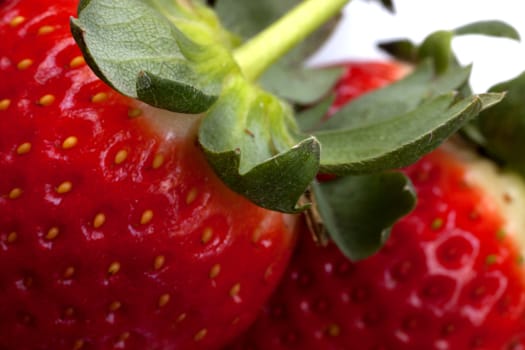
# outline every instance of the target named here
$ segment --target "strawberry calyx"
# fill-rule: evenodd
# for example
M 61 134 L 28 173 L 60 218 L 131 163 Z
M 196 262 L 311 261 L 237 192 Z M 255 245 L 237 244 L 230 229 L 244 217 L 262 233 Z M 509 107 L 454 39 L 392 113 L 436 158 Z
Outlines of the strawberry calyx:
M 125 0 L 117 2 L 106 0 L 82 0 L 80 6 L 78 19 L 71 20 L 72 32 L 94 72 L 120 92 L 155 106 L 200 117 L 199 143 L 216 173 L 232 189 L 262 207 L 295 214 L 309 206 L 301 198 L 319 172 L 346 175 L 378 174 L 410 164 L 432 150 L 480 112 L 498 102 L 504 94 L 461 95 L 456 92 L 468 83 L 469 67 L 454 66 L 442 72 L 436 70 L 431 57 L 421 61 L 417 69 L 397 85 L 369 94 L 331 116 L 329 121 L 306 130 L 302 129 L 296 119 L 293 104 L 297 99 L 277 96 L 278 88 L 267 92 L 263 73 L 282 56 L 316 28 L 337 15 L 347 1 L 339 0 L 323 1 L 320 7 L 319 0 L 297 1 L 300 5 L 267 28 L 248 35 L 231 33 L 220 24 L 222 20 L 201 1 Z M 326 106 L 322 97 L 335 80 L 334 70 L 323 79 L 323 88 L 318 88 L 316 101 Z M 228 12 L 234 16 L 233 2 L 222 0 L 215 4 L 218 14 Z M 270 0 L 262 3 L 272 7 L 274 15 L 283 9 L 277 0 Z M 313 105 L 320 121 L 325 111 Z M 391 186 L 386 191 L 406 191 L 403 185 L 393 190 Z M 247 2 L 243 6 L 254 8 L 261 5 Z M 301 60 L 293 65 L 300 66 L 306 55 L 299 55 Z M 391 217 L 385 216 L 384 222 L 391 224 Z M 301 84 L 308 86 L 307 75 Z M 409 204 L 400 211 L 407 212 Z
M 523 101 L 523 96 L 525 89 L 525 71 L 516 77 L 507 81 L 497 84 L 489 89 L 489 91 L 500 92 L 506 92 L 506 98 L 498 105 L 482 113 L 472 122 L 466 130 L 466 135 L 476 142 L 485 152 L 489 156 L 505 168 L 509 168 L 525 177 L 525 164 L 523 158 L 523 150 L 525 146 L 525 104 Z

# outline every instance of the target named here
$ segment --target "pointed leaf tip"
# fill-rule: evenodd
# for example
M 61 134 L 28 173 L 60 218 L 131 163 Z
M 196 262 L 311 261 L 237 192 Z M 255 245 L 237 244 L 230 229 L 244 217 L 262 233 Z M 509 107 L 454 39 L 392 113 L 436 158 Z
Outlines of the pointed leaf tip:
M 416 201 L 416 195 L 411 182 L 405 175 L 399 172 L 388 172 L 358 176 L 349 176 L 326 182 L 315 184 L 314 189 L 318 210 L 321 215 L 323 223 L 331 238 L 345 255 L 352 260 L 358 260 L 366 258 L 378 251 L 383 245 L 388 237 L 392 225 L 399 219 L 410 212 L 414 208 Z

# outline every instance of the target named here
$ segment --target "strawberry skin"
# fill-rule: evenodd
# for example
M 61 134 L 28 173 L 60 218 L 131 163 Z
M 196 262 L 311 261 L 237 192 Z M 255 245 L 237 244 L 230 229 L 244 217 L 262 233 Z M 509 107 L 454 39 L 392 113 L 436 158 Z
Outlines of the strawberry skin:
M 62 0 L 33 2 L 12 0 L 0 4 L 0 168 L 0 350 L 65 349 L 216 349 L 246 328 L 281 277 L 295 240 L 295 218 L 257 207 L 225 187 L 208 166 L 195 139 L 199 116 L 178 116 L 146 106 L 117 94 L 95 77 L 85 64 L 69 32 L 69 17 L 75 13 L 77 2 Z
M 521 179 L 509 175 L 503 176 L 496 166 L 469 151 L 448 144 L 403 170 L 411 179 L 418 194 L 418 204 L 414 211 L 396 224 L 387 243 L 379 253 L 363 261 L 351 262 L 331 243 L 325 247 L 316 246 L 309 233 L 302 234 L 290 265 L 280 286 L 260 314 L 255 324 L 228 349 L 243 350 L 269 349 L 334 350 L 352 349 L 357 350 L 461 350 L 472 349 L 495 350 L 517 350 L 525 347 L 525 275 L 519 246 L 524 246 L 519 236 L 525 228 L 523 209 L 525 205 L 525 192 Z M 360 94 L 385 85 L 403 75 L 407 69 L 394 62 L 368 62 L 351 62 L 344 65 L 345 73 L 335 88 L 336 100 L 329 115 Z
M 404 171 L 413 181 L 419 197 L 417 208 L 395 225 L 386 246 L 376 255 L 368 259 L 354 263 L 347 260 L 334 245 L 318 247 L 307 234 L 303 235 L 282 284 L 263 311 L 255 325 L 234 348 L 239 349 L 350 349 L 362 350 L 383 349 L 474 349 L 497 350 L 518 349 L 518 339 L 525 331 L 525 274 L 515 239 L 504 234 L 506 223 L 500 209 L 481 187 L 470 181 L 466 167 L 454 153 L 439 149 Z
M 399 79 L 406 74 L 409 67 L 396 61 L 354 61 L 346 64 L 340 63 L 339 66 L 343 67 L 343 72 L 341 76 L 334 87 L 335 99 L 328 113 L 330 116 L 347 103 L 363 94 L 385 86 L 394 81 Z

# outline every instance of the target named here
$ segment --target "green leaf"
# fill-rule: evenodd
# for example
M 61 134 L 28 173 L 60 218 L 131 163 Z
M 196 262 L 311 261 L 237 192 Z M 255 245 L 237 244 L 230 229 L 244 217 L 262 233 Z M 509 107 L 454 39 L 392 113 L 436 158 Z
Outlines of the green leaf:
M 342 69 L 338 68 L 328 68 L 321 70 L 313 68 L 305 68 L 301 62 L 296 62 L 291 56 L 287 56 L 282 63 L 270 67 L 260 79 L 262 85 L 269 91 L 294 103 L 305 105 L 313 103 L 317 101 L 328 93 L 342 73 Z
M 399 60 L 411 63 L 417 63 L 419 59 L 418 54 L 418 46 L 408 39 L 401 39 L 397 40 L 385 42 L 381 42 L 377 45 L 380 49 Z
M 398 115 L 379 123 L 370 124 L 339 131 L 329 131 L 314 133 L 320 142 L 322 147 L 321 162 L 321 172 L 340 174 L 352 174 L 376 172 L 405 166 L 416 161 L 424 154 L 430 152 L 482 110 L 491 106 L 501 100 L 503 94 L 486 94 L 469 97 L 457 102 L 455 93 L 448 93 L 425 101 L 415 109 L 409 112 Z
M 451 44 L 453 36 L 453 32 L 441 30 L 443 31 L 436 31 L 428 36 L 419 47 L 418 52 L 418 59 L 432 58 L 433 60 L 436 71 L 439 74 L 446 72 L 450 64 L 453 57 Z
M 485 147 L 489 154 L 494 156 L 506 165 L 519 171 L 520 173 L 525 175 L 525 158 L 523 154 L 525 147 L 525 103 L 524 99 L 525 93 L 525 72 L 513 79 L 493 86 L 489 91 L 496 92 L 506 92 L 506 96 L 501 103 L 481 113 L 477 121 L 477 125 L 483 141 L 482 145 Z
M 379 48 L 396 58 L 405 61 L 413 63 L 418 63 L 427 58 L 431 58 L 435 61 L 436 72 L 441 73 L 447 70 L 449 66 L 458 66 L 457 60 L 452 50 L 451 42 L 455 36 L 468 35 L 482 35 L 520 40 L 519 34 L 515 28 L 504 22 L 495 20 L 481 21 L 471 23 L 452 30 L 440 30 L 432 33 L 426 37 L 420 45 L 418 45 L 407 39 L 403 39 L 380 43 Z
M 260 79 L 260 83 L 266 90 L 295 103 L 304 104 L 309 104 L 316 101 L 325 95 L 328 90 L 332 87 L 342 72 L 340 68 L 335 67 L 323 70 L 305 67 L 304 63 L 312 54 L 318 50 L 331 34 L 337 22 L 337 18 L 322 27 L 268 69 Z M 246 39 L 250 38 L 265 28 L 295 6 L 302 0 L 281 0 L 245 1 L 240 4 L 238 0 L 218 0 L 216 6 L 217 12 L 226 28 Z
M 436 77 L 435 73 L 430 61 L 425 61 L 417 67 L 415 71 L 398 81 L 385 87 L 364 95 L 343 107 L 327 121 L 319 126 L 319 130 L 341 130 L 360 127 L 380 122 L 392 117 L 407 113 L 417 108 L 425 99 L 455 90 L 466 82 L 470 74 L 470 67 L 456 67 L 445 74 Z
M 315 130 L 320 126 L 323 121 L 323 117 L 326 116 L 330 108 L 335 100 L 336 96 L 335 94 L 330 94 L 316 104 L 309 108 L 303 110 L 297 113 L 296 116 L 297 122 L 300 128 L 304 132 L 309 132 Z
M 325 227 L 332 239 L 346 256 L 352 260 L 357 260 L 366 258 L 378 251 L 385 242 L 389 235 L 391 226 L 400 218 L 408 213 L 414 208 L 416 201 L 416 196 L 410 180 L 400 172 L 388 172 L 359 176 L 349 176 L 313 185 L 317 205 Z
M 515 40 L 520 41 L 520 36 L 518 32 L 515 28 L 504 22 L 496 20 L 489 20 L 487 21 L 482 21 L 476 22 L 459 27 L 454 30 L 454 35 L 470 35 L 475 34 L 506 38 Z
M 222 179 L 228 186 L 257 204 L 263 207 L 284 212 L 294 213 L 303 210 L 296 204 L 318 171 L 320 154 L 319 143 L 312 137 L 297 138 L 297 129 L 290 106 L 268 93 L 248 83 L 242 77 L 238 76 L 228 80 L 220 97 L 207 114 L 202 123 L 199 132 L 199 140 L 211 164 Z
M 462 87 L 468 78 L 471 69 L 457 66 L 436 77 L 430 62 L 426 61 L 411 74 L 399 81 L 386 87 L 364 95 L 348 104 L 326 121 L 317 125 L 316 129 L 312 134 L 321 142 L 321 172 L 343 175 L 377 172 L 404 166 L 419 159 L 423 154 L 432 150 L 462 126 L 482 109 L 490 106 L 500 100 L 502 94 L 474 96 L 462 99 L 460 94 L 451 91 Z M 321 110 L 311 110 L 307 123 L 311 128 L 316 112 L 318 122 L 325 111 Z
M 132 0 L 81 0 L 79 7 L 79 18 L 71 20 L 72 33 L 83 52 L 87 62 L 99 77 L 114 88 L 124 94 L 144 101 L 158 107 L 184 113 L 199 113 L 208 109 L 215 101 L 220 93 L 222 82 L 225 76 L 238 69 L 226 47 L 223 32 L 214 29 L 218 24 L 212 20 L 212 15 L 196 2 L 189 4 L 185 1 L 152 0 L 148 1 Z M 191 32 L 191 40 L 187 34 L 183 31 Z

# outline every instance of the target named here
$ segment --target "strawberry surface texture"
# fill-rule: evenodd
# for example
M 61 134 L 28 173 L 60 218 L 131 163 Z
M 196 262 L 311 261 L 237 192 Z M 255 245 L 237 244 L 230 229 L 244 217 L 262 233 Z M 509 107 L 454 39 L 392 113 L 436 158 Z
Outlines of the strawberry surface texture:
M 413 211 L 394 225 L 385 246 L 372 257 L 355 262 L 348 260 L 332 242 L 325 247 L 315 243 L 310 234 L 303 234 L 282 283 L 251 329 L 227 349 L 270 349 L 361 350 L 460 350 L 473 349 L 496 350 L 515 350 L 524 348 L 525 320 L 525 273 L 522 263 L 519 235 L 523 235 L 523 186 L 516 176 L 502 181 L 501 171 L 493 164 L 471 151 L 450 143 L 429 154 L 402 171 L 412 180 L 419 201 Z M 369 76 L 351 73 L 355 67 L 362 67 L 366 62 L 346 63 L 346 72 L 337 85 L 336 110 L 353 98 L 370 89 L 369 81 L 374 81 L 376 62 L 371 62 Z M 383 63 L 394 72 L 401 67 L 394 63 Z M 354 91 L 347 99 L 341 96 L 338 91 Z
M 116 93 L 92 74 L 70 34 L 69 18 L 76 13 L 77 1 L 30 1 L 12 0 L 0 2 L 0 197 L 0 350 L 156 349 L 218 349 L 247 327 L 282 275 L 295 240 L 295 217 L 259 208 L 230 190 L 216 177 L 203 156 L 195 137 L 200 116 L 182 116 L 150 107 Z

